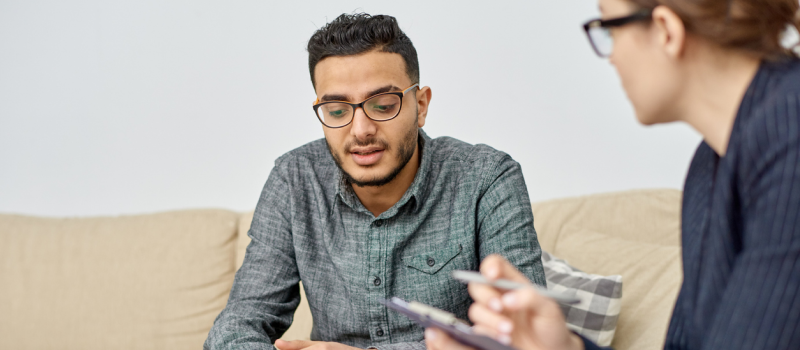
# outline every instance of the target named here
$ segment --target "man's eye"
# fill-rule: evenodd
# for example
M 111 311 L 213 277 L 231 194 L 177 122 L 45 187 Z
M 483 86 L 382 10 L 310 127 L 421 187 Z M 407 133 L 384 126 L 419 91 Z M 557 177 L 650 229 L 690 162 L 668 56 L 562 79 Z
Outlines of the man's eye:
M 343 116 L 346 112 L 345 110 L 333 110 L 335 111 L 330 111 L 328 112 L 329 116 L 334 117 L 339 117 Z
M 396 106 L 393 104 L 389 105 L 376 105 L 372 108 L 375 110 L 381 112 L 391 111 Z

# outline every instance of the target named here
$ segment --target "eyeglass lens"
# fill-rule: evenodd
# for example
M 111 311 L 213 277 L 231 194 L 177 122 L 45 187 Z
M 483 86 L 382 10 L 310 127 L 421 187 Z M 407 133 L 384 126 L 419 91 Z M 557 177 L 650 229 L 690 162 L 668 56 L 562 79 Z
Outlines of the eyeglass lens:
M 613 41 L 609 29 L 604 27 L 596 26 L 589 29 L 588 33 L 593 45 L 597 51 L 598 54 L 603 57 L 607 57 L 611 54 L 613 46 Z
M 378 95 L 366 100 L 363 104 L 363 109 L 369 118 L 378 121 L 390 120 L 399 114 L 401 103 L 401 99 L 398 95 L 390 94 Z M 330 127 L 339 127 L 348 124 L 353 118 L 355 112 L 353 106 L 345 103 L 332 102 L 320 105 L 316 112 L 323 123 Z

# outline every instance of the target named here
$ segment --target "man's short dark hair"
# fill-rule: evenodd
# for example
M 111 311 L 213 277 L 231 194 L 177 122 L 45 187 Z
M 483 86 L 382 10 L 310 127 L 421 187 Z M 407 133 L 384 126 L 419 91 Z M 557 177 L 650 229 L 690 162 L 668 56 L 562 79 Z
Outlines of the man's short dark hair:
M 307 48 L 309 55 L 309 67 L 312 83 L 315 87 L 314 71 L 318 62 L 329 56 L 351 56 L 374 50 L 400 54 L 406 63 L 406 72 L 412 83 L 419 83 L 419 65 L 416 51 L 411 41 L 399 27 L 395 17 L 384 15 L 378 15 L 372 16 L 365 13 L 356 14 L 343 14 L 316 31 L 309 40 Z

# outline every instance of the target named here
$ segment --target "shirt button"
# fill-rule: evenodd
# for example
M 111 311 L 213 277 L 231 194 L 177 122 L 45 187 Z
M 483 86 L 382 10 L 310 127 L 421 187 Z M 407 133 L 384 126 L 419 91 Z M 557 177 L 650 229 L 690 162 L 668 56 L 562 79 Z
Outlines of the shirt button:
M 435 265 L 435 261 L 432 257 L 428 257 L 427 262 L 428 266 L 433 267 Z
M 383 225 L 383 220 L 378 220 L 374 222 L 375 226 L 380 227 Z
M 382 336 L 384 335 L 384 331 L 380 328 L 378 328 L 376 332 L 377 337 L 378 336 Z
M 379 277 L 375 277 L 374 282 L 373 280 L 373 284 L 376 286 L 379 286 L 381 283 L 382 282 L 380 278 Z

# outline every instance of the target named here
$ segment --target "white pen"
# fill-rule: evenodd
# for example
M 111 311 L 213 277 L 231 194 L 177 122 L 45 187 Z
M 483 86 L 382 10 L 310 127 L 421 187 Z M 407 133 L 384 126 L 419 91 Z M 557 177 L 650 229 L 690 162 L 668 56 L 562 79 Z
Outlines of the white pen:
M 513 290 L 527 288 L 532 288 L 542 295 L 553 299 L 563 304 L 568 304 L 572 305 L 581 303 L 580 299 L 574 296 L 568 296 L 558 292 L 550 291 L 536 285 L 532 284 L 514 282 L 509 280 L 499 279 L 492 282 L 487 279 L 479 273 L 474 271 L 454 270 L 451 274 L 453 278 L 465 283 L 470 283 L 470 282 L 490 285 L 496 288 L 506 290 Z

